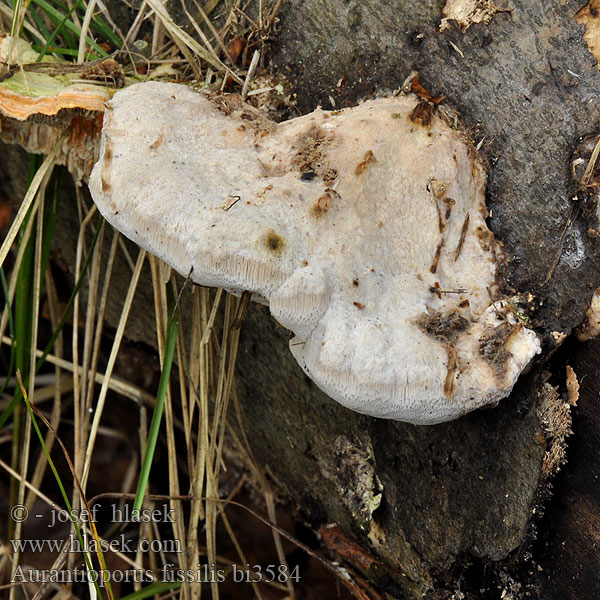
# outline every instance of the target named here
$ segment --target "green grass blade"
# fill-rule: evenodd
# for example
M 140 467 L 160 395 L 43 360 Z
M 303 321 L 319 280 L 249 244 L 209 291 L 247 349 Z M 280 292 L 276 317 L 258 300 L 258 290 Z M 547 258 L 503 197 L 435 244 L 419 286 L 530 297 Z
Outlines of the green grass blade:
M 127 595 L 120 598 L 120 600 L 143 600 L 163 592 L 178 589 L 182 586 L 180 582 L 157 582 L 138 591 Z
M 41 62 L 43 58 L 46 54 L 51 44 L 64 27 L 74 11 L 83 3 L 83 0 L 78 0 L 69 10 L 64 16 L 51 35 L 47 38 L 46 43 L 38 55 L 36 62 Z
M 60 2 L 59 0 L 49 0 L 50 3 L 54 5 L 57 9 L 63 12 L 69 9 L 68 4 L 64 2 Z
M 37 360 L 35 372 L 37 373 L 50 353 L 71 312 L 76 297 L 83 283 L 100 231 L 100 227 L 98 226 L 90 248 L 82 265 L 81 272 L 57 327 L 42 354 Z M 4 425 L 13 412 L 19 400 L 14 398 L 0 416 L 0 429 Z
M 46 20 L 52 21 L 57 26 L 61 21 L 64 13 L 52 7 L 46 3 L 40 3 L 35 0 L 32 1 L 39 7 L 38 10 L 46 15 Z M 76 43 L 75 38 L 72 34 L 68 25 L 67 25 L 63 33 L 64 43 L 69 47 L 74 47 L 75 43 Z M 48 10 L 49 7 L 52 10 Z M 71 25 L 75 25 L 72 22 Z
M 0 266 L 1 268 L 7 255 L 22 226 L 24 220 L 43 180 L 46 175 L 48 170 L 52 168 L 54 160 L 67 134 L 64 134 L 58 141 L 54 148 L 46 157 L 32 179 L 24 199 L 0 248 Z
M 15 362 L 17 371 L 29 373 L 32 337 L 34 305 L 33 300 L 36 233 L 32 233 L 27 240 L 24 234 L 28 222 L 34 218 L 34 208 L 30 205 L 18 233 L 20 247 L 23 248 L 23 255 L 17 275 L 14 303 L 15 312 L 14 319 L 15 324 L 14 341 L 16 348 Z M 20 402 L 21 398 L 21 388 L 16 385 L 11 404 L 14 408 L 14 413 L 12 433 L 12 449 L 11 468 L 18 470 L 22 454 L 25 420 L 25 415 Z M 29 188 L 31 187 L 36 171 L 39 171 L 39 157 L 31 154 L 30 159 Z M 12 502 L 16 501 L 19 485 L 16 479 L 11 479 L 9 497 Z M 10 534 L 14 533 L 11 528 Z
M 42 18 L 36 10 L 30 10 L 29 15 L 33 21 L 40 34 L 42 35 L 44 40 L 48 39 L 51 34 L 47 28 L 46 24 Z
M 16 354 L 15 331 L 14 318 L 7 284 L 5 274 L 3 269 L 0 269 L 0 278 L 5 299 L 8 316 L 10 336 L 12 341 L 9 363 L 9 367 L 6 374 L 6 378 L 4 383 L 0 390 L 0 394 L 3 393 L 8 385 L 9 380 L 15 369 Z
M 93 18 L 90 24 L 90 31 L 97 33 L 118 48 L 122 48 L 122 41 L 118 35 L 113 30 L 101 17 L 93 17 Z M 68 5 L 58 0 L 47 0 L 50 4 L 54 5 L 59 12 L 64 13 L 69 10 Z M 47 39 L 50 34 L 44 37 Z
M 114 32 L 112 28 L 99 17 L 94 17 L 91 22 L 90 28 L 93 32 L 97 33 L 102 36 L 117 48 L 122 48 L 122 41 L 120 37 Z
M 44 225 L 42 239 L 42 255 L 41 259 L 42 277 L 42 282 L 49 262 L 52 242 L 56 226 L 58 205 L 62 197 L 64 167 L 55 167 L 48 188 L 46 195 L 47 196 L 44 211 Z
M 140 474 L 133 507 L 133 514 L 137 514 L 142 508 L 144 496 L 146 491 L 162 418 L 166 396 L 176 344 L 179 321 L 178 310 L 172 290 L 170 288 L 169 307 L 170 315 L 167 326 L 164 360 L 153 414 Z
M 49 47 L 48 52 L 62 56 L 77 57 L 79 51 L 65 48 Z M 39 45 L 32 45 L 32 48 L 36 51 L 40 51 L 44 48 Z
M 57 26 L 62 22 L 63 22 L 64 14 L 56 9 L 45 0 L 32 0 L 36 5 L 40 7 Z M 71 21 L 67 19 L 64 23 L 64 30 L 63 35 L 70 38 L 67 42 L 68 46 L 72 48 L 77 48 L 79 43 L 69 34 L 73 34 L 78 37 L 80 33 L 80 28 Z M 98 54 L 103 57 L 108 56 L 107 52 L 97 44 L 88 35 L 87 39 L 88 45 Z

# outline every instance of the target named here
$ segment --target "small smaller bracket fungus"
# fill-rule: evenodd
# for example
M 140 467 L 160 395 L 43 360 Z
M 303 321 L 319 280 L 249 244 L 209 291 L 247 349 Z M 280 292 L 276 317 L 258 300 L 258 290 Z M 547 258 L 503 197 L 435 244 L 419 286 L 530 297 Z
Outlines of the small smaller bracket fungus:
M 56 163 L 66 165 L 76 179 L 86 179 L 96 161 L 104 108 L 112 93 L 111 87 L 122 85 L 124 80 L 123 70 L 116 61 L 109 59 L 78 65 L 57 60 L 47 56 L 37 63 L 38 55 L 25 41 L 0 34 L 0 139 L 7 143 L 16 143 L 33 153 L 49 154 L 62 138 L 62 143 L 56 157 Z M 96 80 L 95 85 L 82 80 Z M 62 136 L 68 130 L 68 136 Z
M 448 421 L 478 407 L 495 403 L 509 394 L 517 378 L 540 348 L 536 335 L 515 320 L 495 281 L 500 250 L 485 222 L 485 172 L 472 145 L 435 113 L 426 126 L 410 119 L 419 100 L 412 96 L 373 100 L 340 112 L 319 110 L 277 125 L 233 95 L 202 95 L 178 84 L 142 83 L 116 93 L 105 115 L 100 159 L 92 173 L 89 186 L 100 211 L 118 230 L 183 273 L 204 286 L 220 286 L 238 294 L 246 290 L 267 304 L 278 321 L 295 333 L 289 348 L 305 372 L 332 398 L 357 412 L 421 424 Z
M 47 57 L 41 62 L 36 62 L 38 56 L 25 41 L 7 36 L 0 36 L 0 62 L 10 65 L 16 62 L 25 63 L 29 69 L 23 66 L 12 69 L 6 66 L 8 72 L 0 82 L 0 112 L 3 116 L 23 121 L 34 115 L 52 116 L 65 109 L 78 109 L 103 112 L 105 102 L 111 97 L 109 87 L 80 82 L 85 78 L 85 66 L 78 65 L 76 71 L 72 71 L 74 64 L 57 62 Z

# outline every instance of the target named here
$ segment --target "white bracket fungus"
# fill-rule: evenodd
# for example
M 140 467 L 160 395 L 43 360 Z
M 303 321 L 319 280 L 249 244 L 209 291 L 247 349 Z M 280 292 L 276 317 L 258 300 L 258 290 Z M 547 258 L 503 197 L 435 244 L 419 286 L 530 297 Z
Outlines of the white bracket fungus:
M 201 285 L 223 287 L 238 294 L 247 289 L 269 306 L 273 317 L 296 334 L 289 346 L 298 363 L 323 391 L 342 404 L 358 412 L 427 425 L 448 420 L 507 396 L 520 373 L 540 348 L 535 334 L 518 323 L 497 291 L 496 274 L 500 251 L 485 223 L 485 172 L 471 143 L 436 114 L 423 120 L 423 107 L 415 96 L 371 100 L 351 109 L 329 112 L 321 110 L 277 125 L 233 95 L 203 95 L 177 84 L 143 83 L 116 93 L 105 114 L 101 156 L 90 177 L 90 190 L 101 212 L 117 229 L 185 275 Z

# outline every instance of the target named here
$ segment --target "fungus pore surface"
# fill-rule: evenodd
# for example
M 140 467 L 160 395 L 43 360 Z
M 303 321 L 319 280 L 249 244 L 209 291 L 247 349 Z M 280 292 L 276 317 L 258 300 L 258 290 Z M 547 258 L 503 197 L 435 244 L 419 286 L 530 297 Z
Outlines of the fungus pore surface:
M 521 371 L 540 349 L 536 335 L 516 321 L 497 289 L 496 274 L 500 251 L 485 222 L 485 172 L 471 143 L 436 114 L 426 126 L 411 117 L 420 100 L 411 96 L 372 100 L 350 109 L 330 112 L 319 110 L 277 125 L 234 95 L 203 95 L 178 84 L 142 83 L 117 92 L 105 112 L 100 158 L 90 177 L 90 190 L 102 214 L 122 233 L 201 285 L 223 287 L 233 292 L 252 291 L 254 299 L 268 304 L 277 321 L 295 333 L 289 348 L 300 365 L 324 392 L 345 406 L 365 414 L 423 424 L 446 421 L 507 396 Z

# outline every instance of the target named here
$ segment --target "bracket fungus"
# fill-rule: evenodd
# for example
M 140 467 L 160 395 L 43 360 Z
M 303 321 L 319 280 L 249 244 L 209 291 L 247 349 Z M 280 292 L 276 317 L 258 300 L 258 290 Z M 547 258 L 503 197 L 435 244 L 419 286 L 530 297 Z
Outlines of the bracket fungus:
M 46 55 L 40 62 L 38 53 L 23 40 L 0 34 L 0 139 L 7 143 L 16 143 L 33 153 L 49 154 L 60 143 L 56 158 L 56 163 L 66 165 L 77 180 L 86 179 L 97 159 L 98 141 L 102 124 L 102 116 L 106 101 L 110 99 L 114 88 L 124 84 L 123 70 L 117 62 L 111 59 L 99 60 L 80 65 L 64 62 Z
M 92 196 L 105 218 L 128 237 L 201 285 L 222 287 L 233 292 L 252 291 L 254 299 L 268 304 L 275 319 L 295 334 L 289 348 L 300 365 L 324 392 L 345 406 L 362 413 L 426 425 L 449 420 L 508 395 L 517 378 L 540 348 L 536 335 L 517 321 L 499 292 L 496 278 L 501 252 L 485 222 L 485 171 L 471 143 L 436 114 L 426 126 L 411 117 L 420 101 L 412 96 L 376 99 L 349 109 L 330 112 L 319 110 L 277 125 L 234 95 L 196 93 L 182 85 L 152 82 L 134 85 L 115 94 L 105 113 L 100 158 L 89 179 Z

